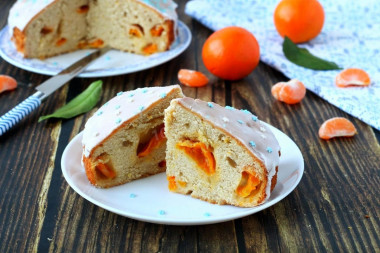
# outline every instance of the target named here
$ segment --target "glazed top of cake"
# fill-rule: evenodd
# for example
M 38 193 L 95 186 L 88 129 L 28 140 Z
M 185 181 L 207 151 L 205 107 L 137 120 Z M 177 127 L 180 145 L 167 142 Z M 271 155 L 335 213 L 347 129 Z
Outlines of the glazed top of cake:
M 8 23 L 10 34 L 14 33 L 13 32 L 13 28 L 16 27 L 22 31 L 30 21 L 34 17 L 45 8 L 57 0 L 19 0 L 11 7 L 8 18 Z M 176 21 L 177 19 L 177 14 L 176 12 L 177 4 L 171 0 L 135 0 L 147 5 L 152 8 L 156 10 L 167 18 Z
M 86 123 L 82 141 L 84 156 L 89 157 L 91 150 L 95 147 L 115 130 L 125 122 L 129 120 L 148 109 L 150 106 L 163 99 L 175 89 L 180 89 L 179 85 L 171 85 L 173 86 L 159 87 L 139 88 L 133 91 L 121 92 L 117 93 L 117 96 L 110 100 L 98 109 L 95 113 Z
M 244 145 L 248 150 L 262 161 L 266 167 L 268 172 L 267 197 L 270 195 L 270 180 L 275 174 L 275 169 L 279 162 L 279 155 L 280 147 L 278 142 L 274 135 L 267 125 L 260 121 L 257 117 L 247 110 L 239 110 L 229 106 L 223 107 L 215 103 L 185 97 L 176 99 L 178 102 L 186 108 L 197 114 L 215 126 L 229 133 Z

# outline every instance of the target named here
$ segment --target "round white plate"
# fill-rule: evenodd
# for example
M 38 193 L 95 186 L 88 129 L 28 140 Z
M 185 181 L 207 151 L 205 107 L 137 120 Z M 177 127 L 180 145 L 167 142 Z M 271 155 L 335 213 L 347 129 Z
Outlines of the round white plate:
M 183 22 L 178 21 L 178 36 L 168 51 L 154 54 L 149 56 L 145 56 L 113 50 L 112 50 L 93 62 L 79 77 L 84 77 L 89 78 L 109 76 L 132 73 L 154 67 L 170 60 L 182 53 L 189 45 L 191 41 L 191 33 L 189 29 Z M 46 60 L 24 58 L 16 49 L 11 41 L 8 26 L 5 26 L 0 32 L 0 56 L 9 63 L 23 69 L 40 74 L 51 75 L 55 75 L 62 70 L 94 50 L 81 50 L 45 59 Z
M 288 195 L 299 183 L 303 174 L 304 168 L 304 163 L 302 154 L 296 144 L 286 135 L 277 129 L 268 125 L 280 143 L 281 149 L 281 153 L 277 184 L 268 201 L 258 207 L 250 208 L 242 208 L 226 205 L 211 204 L 207 202 L 193 198 L 188 195 L 184 195 L 170 192 L 167 186 L 166 174 L 164 173 L 141 179 L 119 186 L 107 189 L 100 189 L 91 185 L 88 180 L 81 162 L 82 149 L 81 145 L 82 133 L 73 138 L 64 151 L 61 162 L 62 171 L 66 180 L 73 189 L 84 198 L 98 206 L 120 215 L 138 220 L 154 223 L 176 225 L 194 225 L 218 223 L 239 218 L 253 214 L 274 205 Z

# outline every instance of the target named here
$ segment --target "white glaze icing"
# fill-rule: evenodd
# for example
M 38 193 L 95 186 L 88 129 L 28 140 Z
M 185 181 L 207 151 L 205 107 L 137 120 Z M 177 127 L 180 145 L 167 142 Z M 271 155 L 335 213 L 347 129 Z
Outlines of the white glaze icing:
M 167 94 L 171 93 L 174 89 L 180 89 L 179 85 L 173 85 L 171 86 L 161 87 L 139 88 L 133 91 L 119 92 L 116 97 L 113 98 L 98 109 L 91 118 L 89 118 L 85 125 L 82 142 L 84 156 L 89 157 L 91 150 L 99 144 L 119 126 L 137 115 L 144 112 L 153 104 L 165 98 Z
M 228 133 L 234 137 L 249 150 L 252 154 L 263 162 L 268 172 L 268 182 L 266 188 L 266 198 L 268 199 L 270 195 L 271 183 L 271 179 L 275 174 L 276 170 L 275 170 L 279 163 L 279 155 L 280 147 L 277 140 L 269 128 L 265 125 L 253 114 L 246 110 L 239 110 L 229 106 L 223 107 L 215 103 L 202 101 L 202 100 L 185 97 L 177 99 L 178 103 L 187 108 L 205 120 Z

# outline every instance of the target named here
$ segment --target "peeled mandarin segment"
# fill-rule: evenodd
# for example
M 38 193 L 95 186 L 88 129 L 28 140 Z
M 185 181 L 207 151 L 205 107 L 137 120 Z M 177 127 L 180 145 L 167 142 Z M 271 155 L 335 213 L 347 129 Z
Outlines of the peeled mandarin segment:
M 177 187 L 176 185 L 175 176 L 167 176 L 168 183 L 168 187 L 170 191 L 175 191 Z
M 137 156 L 140 157 L 144 157 L 150 154 L 153 150 L 161 145 L 161 143 L 165 142 L 166 140 L 166 138 L 164 132 L 164 125 L 162 125 L 158 132 L 156 132 L 154 136 L 149 140 L 148 144 L 139 152 Z
M 271 91 L 272 95 L 278 100 L 280 100 L 279 96 L 280 96 L 279 94 L 284 84 L 284 82 L 280 82 L 278 83 L 273 86 L 272 85 Z
M 200 87 L 204 86 L 208 84 L 209 80 L 204 74 L 198 71 L 191 70 L 187 69 L 181 69 L 178 73 L 178 80 L 183 84 L 187 86 L 194 87 Z
M 249 196 L 256 188 L 260 183 L 260 181 L 256 176 L 254 172 L 243 171 L 242 173 L 242 177 L 238 187 L 237 186 L 236 192 L 238 195 L 244 198 Z
M 370 77 L 367 72 L 361 69 L 355 68 L 349 68 L 340 72 L 336 77 L 335 82 L 336 86 L 340 87 L 357 86 L 369 86 L 371 82 Z
M 0 75 L 0 93 L 7 90 L 12 90 L 17 88 L 17 81 L 13 78 L 9 76 L 5 75 Z
M 182 150 L 195 161 L 199 168 L 200 167 L 207 175 L 211 175 L 216 172 L 215 171 L 215 160 L 213 155 L 211 151 L 207 148 L 205 144 L 200 142 L 185 141 L 177 144 L 177 147 Z
M 318 133 L 320 138 L 323 139 L 327 140 L 336 137 L 349 137 L 354 136 L 357 132 L 356 128 L 355 127 L 352 122 L 351 122 L 345 118 L 340 117 L 336 117 L 328 120 L 323 123 L 320 128 Z
M 116 174 L 110 167 L 103 163 L 99 163 L 94 167 L 106 177 L 111 179 L 115 178 Z
M 298 103 L 304 98 L 306 93 L 306 89 L 303 83 L 296 79 L 293 79 L 287 82 L 280 82 L 274 85 L 271 90 L 273 96 L 278 100 L 284 102 L 288 104 L 294 104 Z

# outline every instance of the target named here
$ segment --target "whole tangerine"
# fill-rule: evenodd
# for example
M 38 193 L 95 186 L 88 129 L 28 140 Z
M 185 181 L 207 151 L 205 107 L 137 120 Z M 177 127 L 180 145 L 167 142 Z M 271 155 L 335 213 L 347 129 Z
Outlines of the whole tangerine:
M 274 23 L 276 28 L 278 32 L 282 37 L 286 36 L 291 39 L 295 43 L 301 43 L 306 42 L 316 37 L 321 31 L 323 27 L 324 21 L 324 10 L 322 5 L 316 0 L 282 0 L 277 6 L 274 12 Z
M 241 79 L 247 76 L 255 69 L 259 62 L 260 56 L 260 50 L 258 42 L 252 33 L 243 28 L 235 26 L 231 26 L 219 30 L 210 35 L 203 45 L 202 52 L 202 58 L 206 67 L 211 73 L 220 78 L 233 81 Z

